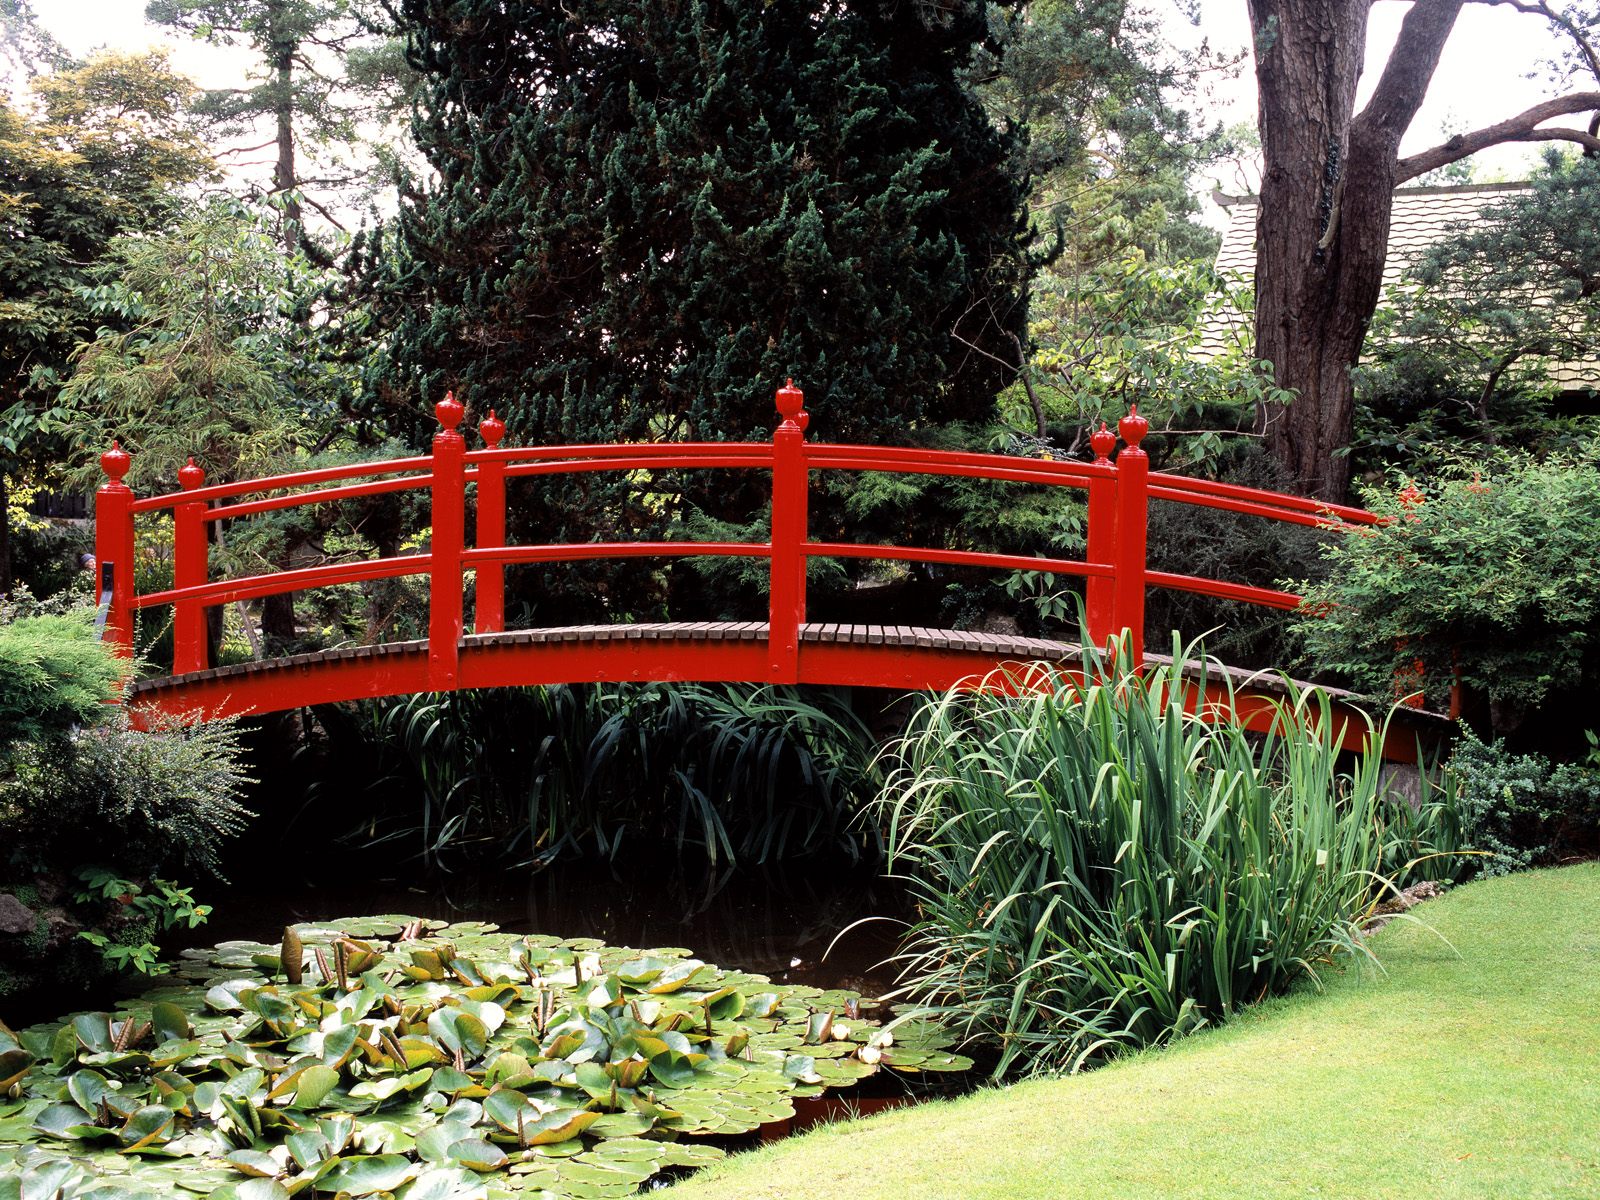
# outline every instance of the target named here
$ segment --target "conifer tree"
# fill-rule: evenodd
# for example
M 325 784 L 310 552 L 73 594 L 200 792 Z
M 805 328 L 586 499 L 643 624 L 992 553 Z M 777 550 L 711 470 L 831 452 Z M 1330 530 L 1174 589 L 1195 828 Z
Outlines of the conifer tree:
M 518 441 L 765 437 L 772 427 L 771 390 L 790 374 L 806 387 L 814 436 L 827 440 L 900 440 L 922 425 L 988 416 L 1017 359 L 1011 336 L 1025 331 L 1025 187 L 1007 143 L 960 84 L 957 74 L 986 35 L 985 5 L 967 0 L 909 4 L 864 0 L 563 0 L 398 0 L 425 83 L 414 132 L 438 178 L 406 187 L 383 270 L 393 333 L 369 388 L 392 430 L 410 412 L 415 440 L 430 432 L 424 405 L 452 387 L 481 408 L 496 407 Z

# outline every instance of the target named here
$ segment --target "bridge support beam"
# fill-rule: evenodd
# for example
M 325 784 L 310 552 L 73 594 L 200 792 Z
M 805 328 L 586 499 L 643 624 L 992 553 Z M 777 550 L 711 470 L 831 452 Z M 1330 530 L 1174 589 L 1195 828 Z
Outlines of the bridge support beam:
M 123 480 L 131 466 L 131 456 L 114 440 L 111 449 L 101 455 L 100 464 L 108 479 L 97 489 L 95 515 L 95 558 L 103 639 L 112 643 L 120 656 L 131 659 L 134 652 L 134 563 L 135 543 L 133 515 L 130 507 L 134 499 L 133 491 Z
M 1148 501 L 1148 456 L 1139 445 L 1149 429 L 1149 421 L 1138 415 L 1136 405 L 1119 422 L 1118 431 L 1126 444 L 1116 457 L 1116 507 L 1114 561 L 1116 569 L 1112 597 L 1112 629 L 1113 633 L 1128 632 L 1130 660 L 1136 665 L 1144 662 L 1144 614 L 1147 561 Z

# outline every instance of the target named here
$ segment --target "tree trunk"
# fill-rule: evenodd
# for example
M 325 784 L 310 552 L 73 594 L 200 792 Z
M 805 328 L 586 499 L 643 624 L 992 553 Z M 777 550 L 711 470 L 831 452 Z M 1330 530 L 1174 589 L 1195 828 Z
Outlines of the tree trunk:
M 294 55 L 298 43 L 283 29 L 289 17 L 280 1 L 269 6 L 269 40 L 271 64 L 276 78 L 274 106 L 277 157 L 274 168 L 274 189 L 281 201 L 280 235 L 286 251 L 292 253 L 299 247 L 302 236 L 302 210 L 296 191 L 298 185 L 293 120 L 295 112 L 293 84 Z
M 1381 292 L 1400 140 L 1421 101 L 1463 0 L 1417 0 L 1404 22 L 1400 38 L 1371 101 L 1358 117 L 1354 113 L 1355 94 L 1364 58 L 1369 0 L 1249 0 L 1255 37 L 1264 171 L 1258 210 L 1255 325 L 1256 357 L 1273 363 L 1277 384 L 1296 393 L 1288 407 L 1266 406 L 1261 415 L 1268 450 L 1285 470 L 1292 488 L 1335 503 L 1346 498 L 1353 411 L 1351 374 Z

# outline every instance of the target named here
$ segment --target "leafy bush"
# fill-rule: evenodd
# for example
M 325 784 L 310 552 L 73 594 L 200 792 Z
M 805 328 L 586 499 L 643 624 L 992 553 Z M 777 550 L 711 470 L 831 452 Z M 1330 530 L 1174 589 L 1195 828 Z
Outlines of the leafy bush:
M 369 707 L 370 736 L 384 744 L 405 787 L 386 779 L 378 799 L 387 809 L 367 826 L 380 840 L 410 843 L 431 859 L 452 851 L 476 858 L 546 858 L 587 849 L 614 856 L 626 843 L 660 850 L 699 846 L 713 864 L 743 859 L 764 862 L 826 850 L 857 859 L 864 848 L 851 820 L 875 786 L 871 737 L 842 692 L 819 690 L 806 697 L 793 688 L 650 684 L 505 689 L 407 697 Z
M 230 722 L 161 723 L 146 732 L 130 728 L 120 708 L 100 725 L 71 737 L 22 744 L 13 751 L 11 776 L 0 781 L 0 834 L 14 868 L 39 871 L 90 864 L 116 868 L 131 879 L 172 872 L 219 875 L 223 844 L 242 832 L 251 813 L 240 802 L 249 778 L 245 773 L 234 725 Z
M 1464 842 L 1487 855 L 1464 863 L 1463 875 L 1497 876 L 1550 860 L 1573 849 L 1592 853 L 1600 839 L 1600 770 L 1576 764 L 1555 764 L 1540 755 L 1517 755 L 1508 752 L 1500 739 L 1487 744 L 1465 728 L 1442 774 L 1437 801 L 1453 809 Z
M 1476 466 L 1458 465 L 1430 482 L 1425 490 L 1371 492 L 1364 497 L 1368 508 L 1389 520 L 1384 527 L 1355 529 L 1325 545 L 1329 576 L 1322 583 L 1294 585 L 1305 597 L 1294 628 L 1309 661 L 1348 676 L 1360 687 L 1387 694 L 1396 675 L 1421 662 L 1428 699 L 1440 704 L 1454 677 L 1501 705 L 1535 707 L 1556 687 L 1597 681 L 1593 631 L 1600 614 L 1600 449 L 1541 460 L 1510 452 Z
M 92 609 L 78 609 L 70 612 L 0 620 L 0 750 L 13 741 L 45 737 L 76 725 L 91 723 L 103 714 L 107 703 L 120 695 L 125 667 L 94 634 Z
M 1382 787 L 1377 754 L 1361 754 L 1344 769 L 1326 693 L 1296 689 L 1276 710 L 1272 730 L 1259 736 L 1217 712 L 1202 720 L 1205 682 L 1166 666 L 1135 676 L 1121 663 L 1094 659 L 1079 680 L 1036 665 L 1009 689 L 949 693 L 926 702 L 893 752 L 894 768 L 882 805 L 892 863 L 908 870 L 923 914 L 901 950 L 906 993 L 926 1009 L 1002 1044 L 997 1070 L 1074 1068 L 1095 1055 L 1163 1041 L 1219 1019 L 1307 974 L 1315 961 L 1358 946 L 1356 926 L 1374 898 L 1384 845 Z M 1192 652 L 1175 643 L 1179 663 Z

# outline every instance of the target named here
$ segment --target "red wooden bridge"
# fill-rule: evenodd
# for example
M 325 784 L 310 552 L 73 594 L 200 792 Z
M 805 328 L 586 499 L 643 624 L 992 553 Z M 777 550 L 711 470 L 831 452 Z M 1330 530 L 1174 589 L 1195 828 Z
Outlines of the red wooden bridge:
M 182 491 L 140 499 L 123 481 L 132 460 L 116 443 L 100 459 L 108 479 L 97 492 L 96 541 L 106 638 L 132 656 L 135 610 L 172 606 L 175 673 L 135 684 L 132 703 L 172 713 L 261 714 L 315 704 L 418 692 L 562 682 L 665 680 L 830 684 L 901 688 L 945 688 L 1014 660 L 1076 661 L 1079 647 L 1057 642 L 914 627 L 819 624 L 806 619 L 806 563 L 816 557 L 869 558 L 1033 571 L 1084 578 L 1087 628 L 1098 645 L 1125 629 L 1141 661 L 1146 588 L 1165 587 L 1289 610 L 1300 602 L 1289 592 L 1148 569 L 1146 558 L 1147 510 L 1154 499 L 1304 525 L 1376 522 L 1366 511 L 1212 481 L 1149 472 L 1141 442 L 1149 425 L 1135 410 L 1118 422 L 1121 439 L 1103 426 L 1092 438 L 1093 462 L 1071 462 L 991 454 L 807 442 L 803 395 L 791 382 L 775 395 L 781 421 L 771 442 L 501 447 L 505 426 L 492 413 L 478 425 L 484 448 L 469 451 L 459 428 L 465 410 L 452 396 L 439 403 L 432 454 L 209 486 L 193 461 L 179 472 Z M 1083 560 L 809 540 L 807 514 L 810 473 L 820 471 L 932 474 L 1086 489 L 1088 543 Z M 690 541 L 509 545 L 506 540 L 506 482 L 522 477 L 667 468 L 758 470 L 771 474 L 771 540 L 757 543 Z M 504 571 L 508 565 L 618 558 L 697 555 L 762 557 L 769 562 L 769 608 L 766 621 L 598 625 L 507 631 L 504 627 Z M 428 638 L 214 667 L 207 661 L 206 607 L 319 587 L 425 574 L 429 581 Z M 423 488 L 431 495 L 431 542 L 427 552 L 216 580 L 209 578 L 207 525 L 276 510 Z M 165 515 L 173 521 L 173 586 L 141 595 L 135 588 L 136 525 Z M 1251 676 L 1237 691 L 1236 704 L 1267 706 L 1278 686 Z M 475 631 L 464 631 L 464 589 L 472 575 Z M 468 487 L 475 490 L 475 528 L 467 545 Z

